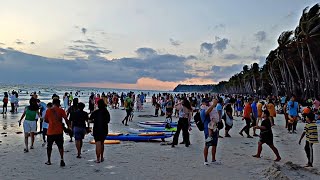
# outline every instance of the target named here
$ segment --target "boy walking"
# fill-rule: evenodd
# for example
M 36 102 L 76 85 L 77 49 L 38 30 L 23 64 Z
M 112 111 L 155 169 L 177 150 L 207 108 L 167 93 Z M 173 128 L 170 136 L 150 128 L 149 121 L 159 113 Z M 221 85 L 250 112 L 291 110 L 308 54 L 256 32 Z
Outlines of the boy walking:
M 306 117 L 307 124 L 305 125 L 304 132 L 303 132 L 299 141 L 299 146 L 301 143 L 301 142 L 305 135 L 306 137 L 305 150 L 308 160 L 308 162 L 306 166 L 304 167 L 313 167 L 313 144 L 318 143 L 318 137 L 317 126 L 315 122 L 315 117 L 313 113 L 309 113 Z

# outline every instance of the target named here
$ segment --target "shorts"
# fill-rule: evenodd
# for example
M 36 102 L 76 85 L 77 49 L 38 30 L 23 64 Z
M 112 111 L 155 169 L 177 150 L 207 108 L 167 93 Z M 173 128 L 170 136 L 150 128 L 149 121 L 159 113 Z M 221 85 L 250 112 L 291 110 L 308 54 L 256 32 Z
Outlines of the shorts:
M 84 139 L 85 133 L 86 135 L 86 129 L 81 127 L 74 127 L 73 129 L 73 133 L 75 140 L 80 140 Z
M 37 132 L 37 121 L 33 121 L 25 120 L 23 124 L 24 133 Z
M 217 146 L 218 142 L 219 132 L 217 129 L 214 133 L 213 131 L 212 138 L 213 139 L 209 142 L 206 142 L 205 145 L 207 147 L 213 146 Z
M 47 135 L 47 147 L 48 149 L 52 149 L 52 148 L 54 141 L 59 149 L 63 149 L 63 145 L 64 141 L 63 134 L 58 134 L 60 135 Z
M 230 127 L 226 122 L 225 125 L 225 130 L 227 130 L 227 131 L 231 129 L 233 126 L 231 125 Z
M 171 113 L 172 115 L 173 111 L 173 108 L 166 108 L 166 112 L 169 113 Z
M 9 103 L 3 103 L 3 108 L 7 108 L 7 104 Z
M 273 145 L 273 137 L 260 137 L 259 142 L 264 143 L 266 143 L 268 145 Z
M 131 109 L 126 109 L 127 117 L 129 117 L 131 115 L 132 109 L 130 108 Z

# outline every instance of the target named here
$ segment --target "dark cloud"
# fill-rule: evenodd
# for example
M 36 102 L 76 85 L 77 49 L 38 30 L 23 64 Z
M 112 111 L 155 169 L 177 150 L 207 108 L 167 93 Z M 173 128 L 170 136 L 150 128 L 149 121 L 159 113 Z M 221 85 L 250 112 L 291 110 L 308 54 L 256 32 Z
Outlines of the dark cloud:
M 24 42 L 20 41 L 22 40 L 17 39 L 15 43 L 18 45 L 24 45 Z
M 258 42 L 264 42 L 265 41 L 267 37 L 267 33 L 264 31 L 259 31 L 255 34 L 254 35 L 255 37 Z
M 215 66 L 217 65 L 212 66 L 211 71 L 212 69 L 212 73 L 209 78 L 213 78 L 216 81 L 228 80 L 232 75 L 240 72 L 245 64 L 239 63 L 241 64 L 234 64 L 230 66 Z
M 30 42 L 31 45 L 35 45 L 35 42 Z
M 188 78 L 196 77 L 198 76 L 187 73 L 187 72 L 191 67 L 185 64 L 189 57 L 180 56 L 169 54 L 160 54 L 154 53 L 151 48 L 141 48 L 136 51 L 140 53 L 144 52 L 145 53 L 152 52 L 154 56 L 115 59 L 109 60 L 103 57 L 99 56 L 100 50 L 96 49 L 80 49 L 72 50 L 64 55 L 71 57 L 75 56 L 79 58 L 71 58 L 74 60 L 69 60 L 49 58 L 28 54 L 18 51 L 0 48 L 0 60 L 0 76 L 4 76 L 7 74 L 12 74 L 3 80 L 4 83 L 12 82 L 21 83 L 37 83 L 48 84 L 92 82 L 136 83 L 139 78 L 146 77 L 154 78 L 164 81 L 182 81 Z M 83 52 L 90 54 L 87 58 L 82 58 L 76 55 Z M 57 75 L 61 72 L 63 72 L 63 76 Z M 46 74 L 46 76 L 39 76 L 39 74 Z M 22 77 L 20 72 L 24 72 Z
M 76 40 L 71 42 L 82 44 L 98 44 L 91 39 L 86 39 L 88 40 Z
M 87 29 L 83 27 L 82 29 L 81 27 L 81 32 L 85 35 L 87 31 Z
M 91 45 L 85 45 L 81 46 L 78 45 L 74 46 L 69 46 L 69 50 L 71 50 L 71 52 L 80 52 L 86 54 L 84 55 L 88 57 L 91 56 L 99 56 L 108 54 L 112 52 L 111 50 L 108 50 L 102 47 L 99 47 Z
M 156 52 L 155 50 L 151 48 L 143 47 L 144 48 L 140 48 L 135 51 L 139 57 L 149 57 L 153 56 L 157 54 L 157 50 Z
M 229 44 L 229 40 L 225 38 L 221 39 L 220 38 L 216 36 L 216 38 L 215 36 L 216 41 L 215 43 L 211 43 L 205 42 L 200 45 L 200 52 L 203 53 L 204 53 L 210 56 L 213 55 L 213 54 L 215 51 L 216 50 L 221 53 L 222 52 L 226 49 L 228 44 Z
M 173 39 L 174 38 L 170 38 L 169 40 L 171 44 L 171 45 L 176 46 L 180 46 L 181 44 L 182 43 L 178 41 Z
M 241 57 L 235 54 L 226 54 L 222 57 L 225 59 L 229 60 L 240 59 Z

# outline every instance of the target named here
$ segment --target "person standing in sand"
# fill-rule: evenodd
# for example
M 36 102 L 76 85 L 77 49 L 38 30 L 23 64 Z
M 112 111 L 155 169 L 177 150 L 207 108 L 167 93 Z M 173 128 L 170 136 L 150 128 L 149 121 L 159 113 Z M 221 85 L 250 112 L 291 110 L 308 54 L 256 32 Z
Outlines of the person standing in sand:
M 288 133 L 296 133 L 295 130 L 296 132 L 297 123 L 298 119 L 296 118 L 298 117 L 299 105 L 297 101 L 296 103 L 296 96 L 294 95 L 292 95 L 291 100 L 287 103 L 288 115 Z
M 31 144 L 30 149 L 34 149 L 34 146 L 35 134 L 37 131 L 37 123 L 36 118 L 37 114 L 40 118 L 41 117 L 39 111 L 39 107 L 38 107 L 36 99 L 32 98 L 29 101 L 29 106 L 26 107 L 19 121 L 19 127 L 21 126 L 21 122 L 24 117 L 25 119 L 23 125 L 25 141 L 25 146 L 24 153 L 29 152 L 28 147 L 28 142 L 29 132 L 31 136 Z
M 245 106 L 244 112 L 242 120 L 245 120 L 246 124 L 246 126 L 238 133 L 242 136 L 243 136 L 243 132 L 244 130 L 247 135 L 247 138 L 252 138 L 254 137 L 250 136 L 249 131 L 250 133 L 251 123 L 252 109 L 251 105 L 253 100 L 251 99 L 253 98 L 249 98 L 247 104 Z
M 8 97 L 8 93 L 6 92 L 4 92 L 3 105 L 3 110 L 2 114 L 6 114 L 7 113 L 7 109 L 8 99 L 9 101 Z
M 128 126 L 128 122 L 129 118 L 130 117 L 133 110 L 133 105 L 132 105 L 134 101 L 133 101 L 131 97 L 132 97 L 131 93 L 128 93 L 128 94 L 124 102 L 124 106 L 126 110 L 126 117 L 122 120 L 122 124 L 125 124 L 125 126 Z
M 63 97 L 63 102 L 65 111 L 67 111 L 69 107 L 69 97 L 67 92 L 66 91 Z
M 261 125 L 262 126 L 255 126 L 254 129 L 260 129 L 260 139 L 258 143 L 258 147 L 257 154 L 255 155 L 253 155 L 253 157 L 260 158 L 260 157 L 262 150 L 262 145 L 265 143 L 270 147 L 276 156 L 276 159 L 273 161 L 277 161 L 276 162 L 281 160 L 281 158 L 279 154 L 278 149 L 274 146 L 273 139 L 272 127 L 270 119 L 270 114 L 268 110 L 265 110 L 263 114 L 263 119 Z
M 74 137 L 77 150 L 77 158 L 81 158 L 81 149 L 83 144 L 83 140 L 86 133 L 86 123 L 88 123 L 88 113 L 84 111 L 85 105 L 85 104 L 80 102 L 78 105 L 78 110 L 70 114 L 70 120 L 72 123 Z
M 179 119 L 177 127 L 177 130 L 173 138 L 172 147 L 174 147 L 178 144 L 178 140 L 181 129 L 183 132 L 183 142 L 184 142 L 186 147 L 189 147 L 190 143 L 189 136 L 189 130 L 191 130 L 190 123 L 190 121 L 192 117 L 192 108 L 190 103 L 186 98 L 182 101 L 183 102 L 176 105 L 178 110 L 179 110 Z
M 69 121 L 64 110 L 60 107 L 60 100 L 58 99 L 53 99 L 53 107 L 49 109 L 47 109 L 45 117 L 45 122 L 49 123 L 49 126 L 47 132 L 47 155 L 48 161 L 44 164 L 51 165 L 51 156 L 53 143 L 55 142 L 59 150 L 60 156 L 61 157 L 60 166 L 63 167 L 65 166 L 64 157 L 64 150 L 63 145 L 64 141 L 63 134 L 63 124 L 62 119 L 64 119 L 70 131 L 71 129 L 70 123 Z
M 204 125 L 204 135 L 206 140 L 209 136 L 209 123 L 211 122 L 210 115 L 213 110 L 215 110 L 216 106 L 218 102 L 216 99 L 213 99 L 212 105 L 210 107 L 209 100 L 207 99 L 203 99 L 202 102 L 202 104 L 200 112 L 200 116 L 202 121 Z M 216 150 L 218 142 L 219 131 L 217 130 L 215 131 L 214 131 L 211 137 L 213 139 L 209 142 L 205 142 L 205 146 L 203 151 L 204 157 L 204 161 L 205 159 L 204 165 L 209 165 L 208 160 L 208 153 L 210 145 L 212 148 L 212 163 L 215 164 L 220 164 L 220 163 L 216 161 Z
M 108 136 L 108 124 L 110 121 L 110 115 L 103 100 L 99 100 L 98 103 L 98 110 L 94 111 L 91 115 L 89 119 L 92 120 L 93 120 L 94 125 L 93 128 L 93 134 L 96 146 L 96 156 L 97 160 L 94 162 L 99 163 L 104 161 L 104 139 L 105 141 L 107 134 Z
M 258 108 L 257 106 L 258 100 L 257 96 L 255 99 L 254 97 L 254 101 L 251 105 L 252 111 L 252 118 L 251 116 L 252 120 L 252 126 L 257 126 L 258 124 Z M 253 136 L 257 137 L 258 136 L 260 135 L 257 135 L 255 129 L 253 129 Z

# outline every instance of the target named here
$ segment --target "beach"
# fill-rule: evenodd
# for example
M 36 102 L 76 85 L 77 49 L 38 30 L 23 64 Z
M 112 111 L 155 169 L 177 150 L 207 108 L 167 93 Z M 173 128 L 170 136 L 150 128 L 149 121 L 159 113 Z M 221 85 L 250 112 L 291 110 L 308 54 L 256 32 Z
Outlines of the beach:
M 239 117 L 235 117 L 234 126 L 230 132 L 231 138 L 225 138 L 219 139 L 217 151 L 217 159 L 223 164 L 203 166 L 203 153 L 204 141 L 203 132 L 200 132 L 195 126 L 190 133 L 191 146 L 187 148 L 183 145 L 179 145 L 172 149 L 170 145 L 160 145 L 160 142 L 121 142 L 121 144 L 111 145 L 106 145 L 105 158 L 105 162 L 98 164 L 94 162 L 95 158 L 95 146 L 87 143 L 94 138 L 90 135 L 85 136 L 82 159 L 76 159 L 76 149 L 74 143 L 69 142 L 69 137 L 65 134 L 65 157 L 66 167 L 61 168 L 59 165 L 59 158 L 57 146 L 53 146 L 52 161 L 52 166 L 45 165 L 46 159 L 46 147 L 41 147 L 42 139 L 40 135 L 36 136 L 35 148 L 28 153 L 23 153 L 24 144 L 23 134 L 16 134 L 16 132 L 22 132 L 23 128 L 18 126 L 17 122 L 20 117 L 21 113 L 13 115 L 8 114 L 6 118 L 0 117 L 1 131 L 0 142 L 0 158 L 1 166 L 0 179 L 4 180 L 9 179 L 122 179 L 238 179 L 318 179 L 320 174 L 318 168 L 320 165 L 320 153 L 318 144 L 314 146 L 314 168 L 301 168 L 307 161 L 304 151 L 304 140 L 302 145 L 298 145 L 298 141 L 303 129 L 304 125 L 300 123 L 298 125 L 298 134 L 288 134 L 284 126 L 283 115 L 278 114 L 275 127 L 273 127 L 275 145 L 278 147 L 282 160 L 276 163 L 273 162 L 274 157 L 272 152 L 265 144 L 263 150 L 261 159 L 252 158 L 252 155 L 256 153 L 258 138 L 250 139 L 242 137 L 238 134 L 239 130 L 244 126 L 244 122 Z M 109 125 L 111 132 L 120 132 L 125 133 L 128 127 L 122 126 L 121 121 L 125 115 L 125 111 L 120 109 L 109 109 L 111 116 L 111 121 Z M 133 122 L 128 123 L 130 128 L 139 128 L 136 124 L 139 121 L 155 121 L 164 120 L 164 117 L 155 117 L 151 118 L 137 117 L 140 115 L 153 115 L 154 109 L 150 103 L 146 103 L 143 112 L 135 112 Z M 172 141 L 172 138 L 168 138 L 167 141 Z M 224 129 L 220 134 L 224 135 Z M 179 142 L 182 141 L 181 135 Z M 178 120 L 174 117 L 174 121 Z

